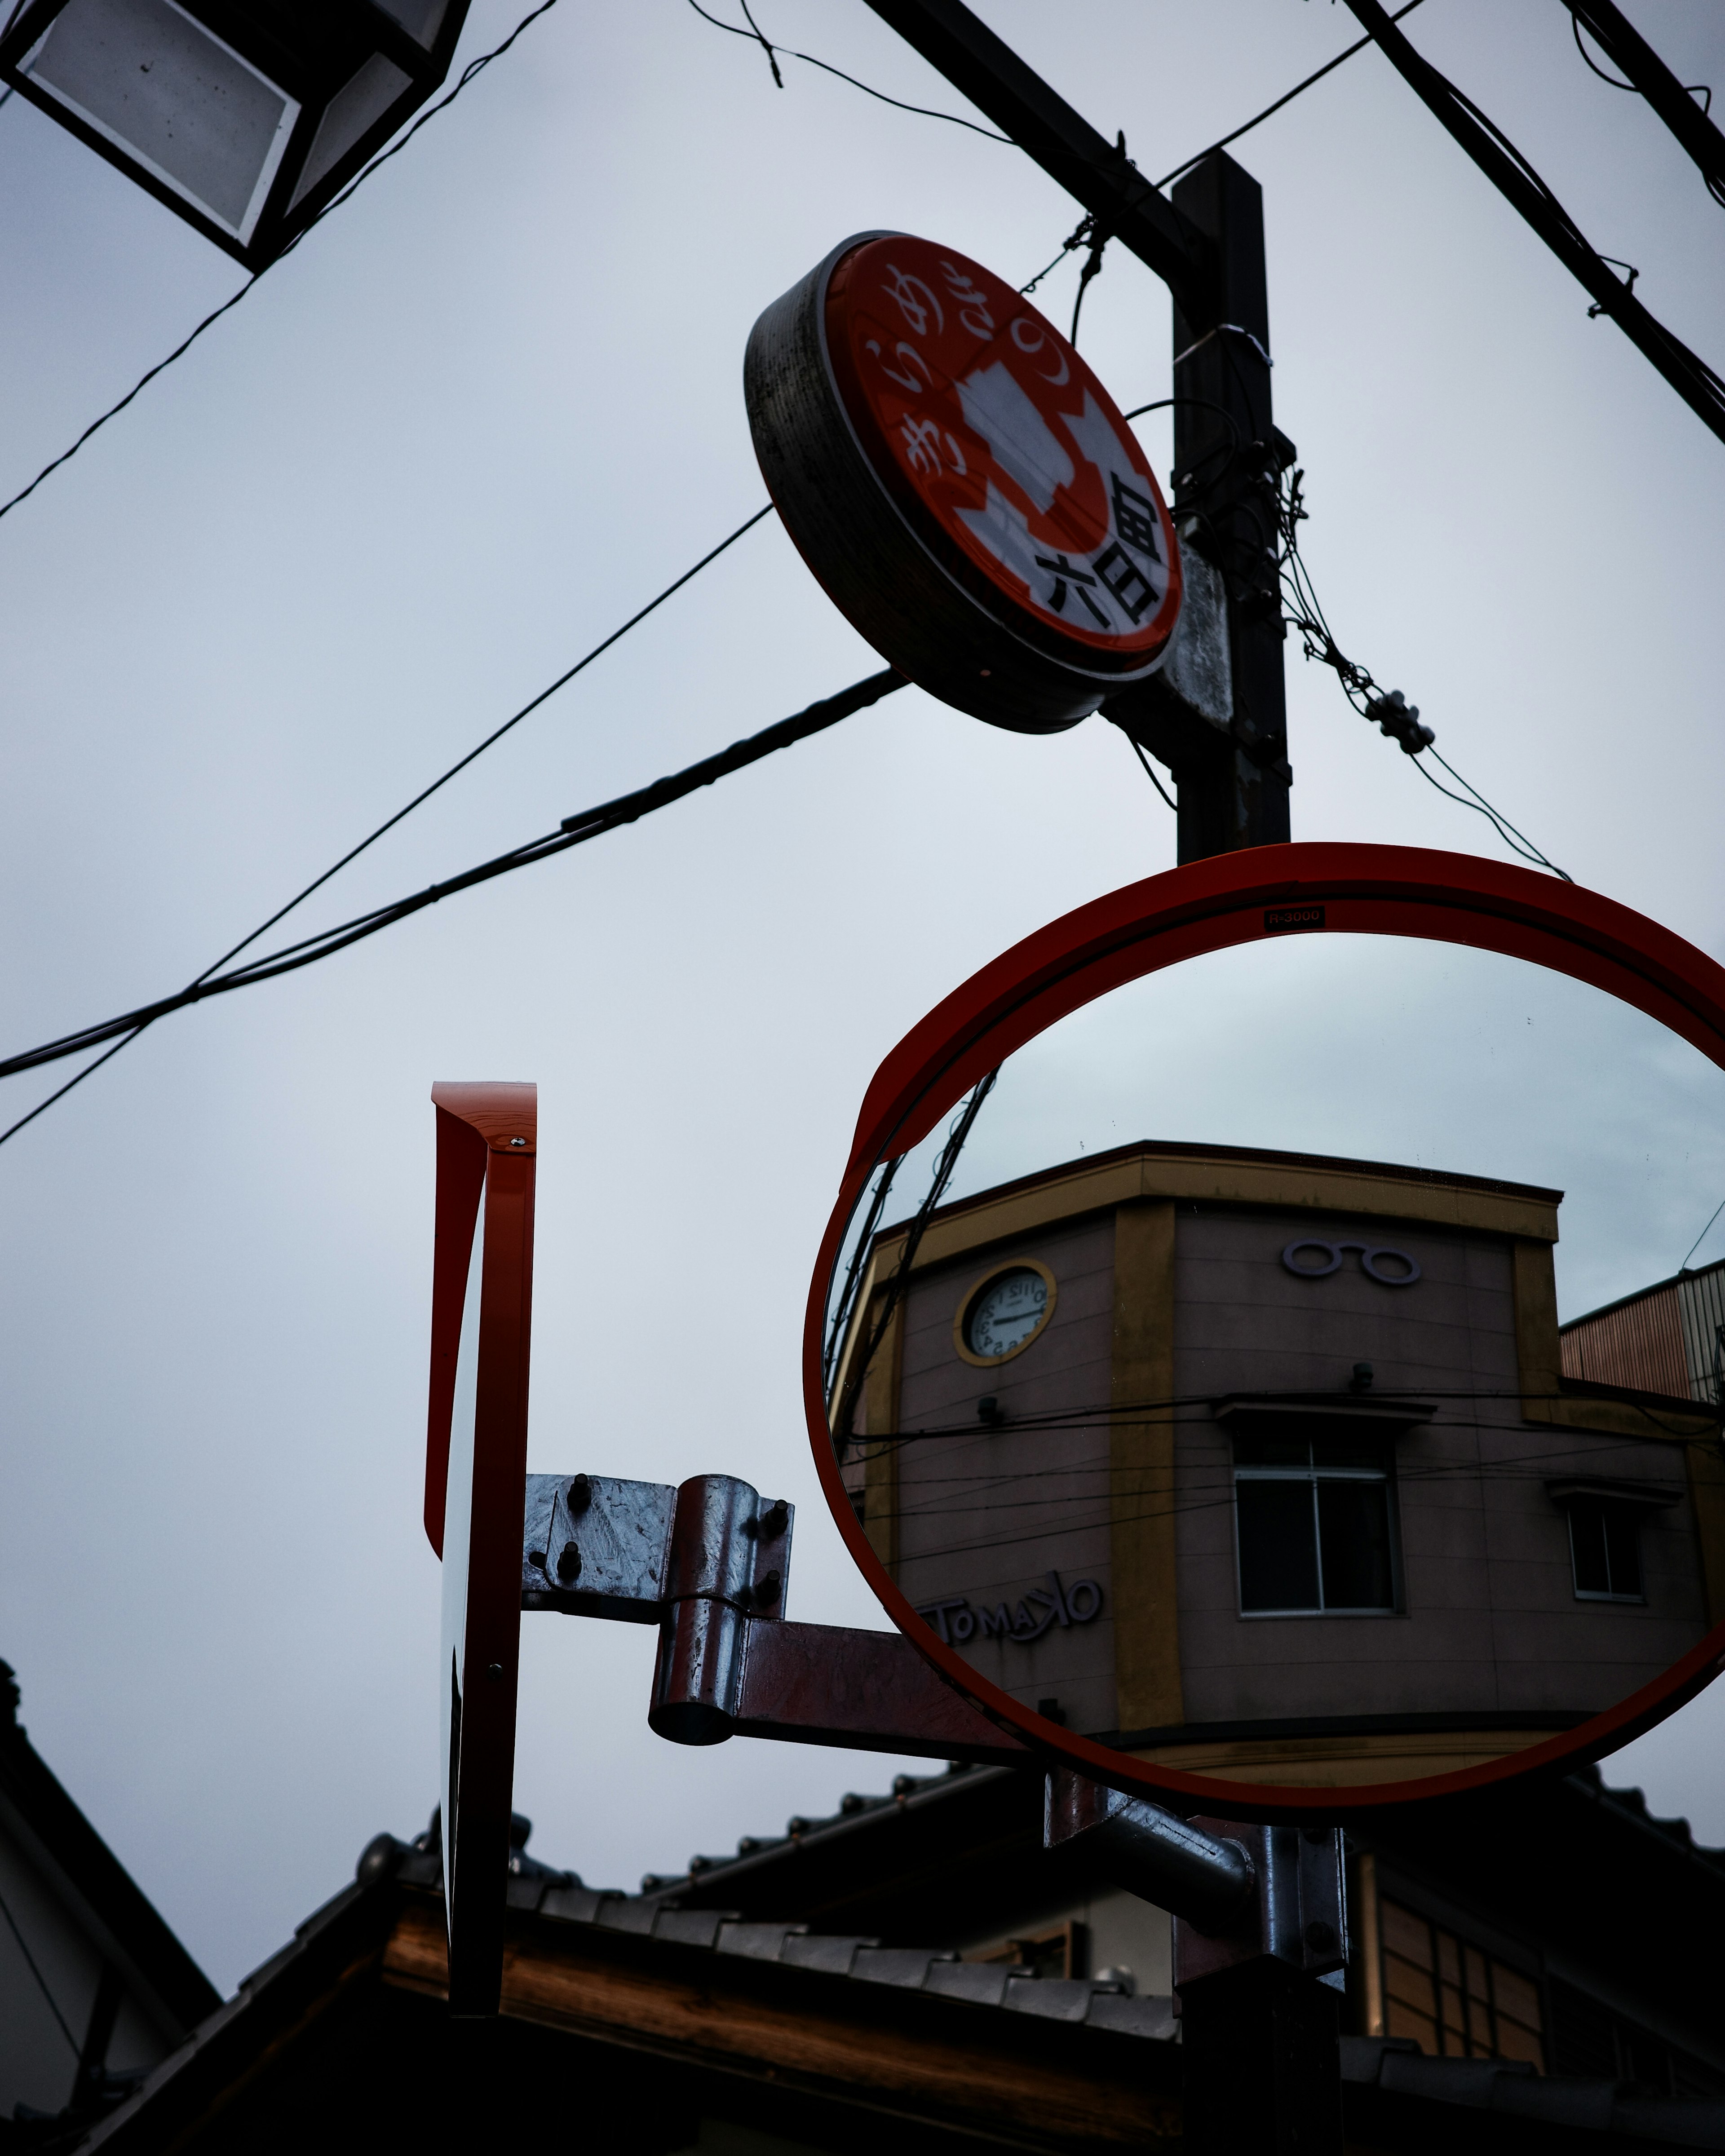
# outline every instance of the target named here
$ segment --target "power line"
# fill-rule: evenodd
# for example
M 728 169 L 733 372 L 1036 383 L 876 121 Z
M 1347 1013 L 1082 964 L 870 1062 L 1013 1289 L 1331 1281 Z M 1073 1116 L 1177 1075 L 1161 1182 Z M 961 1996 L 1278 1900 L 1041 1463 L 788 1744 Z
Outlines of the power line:
M 1244 124 L 1179 165 L 1154 184 L 1159 189 L 1165 188 L 1204 159 L 1241 138 L 1348 60 L 1374 42 L 1370 33 L 1352 44 Z M 1422 0 L 1409 0 L 1388 19 L 1396 23 L 1422 3 Z
M 1165 188 L 1205 158 L 1241 138 L 1374 41 L 1369 35 L 1355 42 L 1242 125 L 1174 167 L 1153 184 L 1158 192 Z M 1025 285 L 1018 289 L 1026 296 L 1072 251 L 1091 239 L 1096 219 L 1088 214 L 1052 260 Z M 1389 19 L 1396 22 L 1423 3 L 1423 0 L 1408 0 Z
M 1725 379 L 1656 318 L 1611 272 L 1551 189 L 1505 132 L 1412 45 L 1376 0 L 1347 0 L 1348 5 L 1429 110 L 1553 252 L 1716 436 L 1725 441 Z
M 1691 1259 L 1700 1247 L 1722 1213 L 1725 1213 L 1725 1200 L 1722 1200 L 1686 1255 L 1678 1269 L 1680 1272 L 1686 1270 Z
M 74 2056 L 81 2059 L 81 2048 L 73 2034 L 8 1904 L 0 1897 L 0 1915 L 3 1917 L 55 2021 L 71 2047 Z
M 1178 803 L 1168 793 L 1157 776 L 1142 747 L 1128 732 L 1126 736 L 1147 776 L 1166 805 L 1178 815 Z
M 695 12 L 714 28 L 759 44 L 767 53 L 776 85 L 782 90 L 785 85 L 775 58 L 779 52 L 834 76 L 880 102 L 908 113 L 945 121 L 1009 146 L 1018 146 L 1010 137 L 957 116 L 906 103 L 875 89 L 830 64 L 794 49 L 773 44 L 758 28 L 745 1 L 742 8 L 750 27 L 744 28 L 722 21 L 695 0 L 688 0 Z
M 1584 63 L 1600 79 L 1615 88 L 1641 96 L 1697 164 L 1712 198 L 1725 207 L 1725 138 L 1710 120 L 1712 89 L 1705 85 L 1683 85 L 1611 0 L 1568 0 L 1576 48 Z M 1586 49 L 1581 33 L 1584 23 L 1606 54 L 1621 68 L 1628 80 L 1619 80 L 1598 65 Z M 1698 111 L 1692 100 L 1697 93 L 1705 100 Z
M 894 1271 L 886 1282 L 880 1306 L 864 1346 L 852 1363 L 833 1419 L 842 1434 L 854 1414 L 857 1398 L 905 1288 L 926 1228 L 949 1185 L 966 1142 L 983 1105 L 995 1086 L 999 1068 L 985 1074 L 949 1126 L 947 1141 L 935 1163 L 929 1188 L 906 1231 Z M 852 1267 L 852 1279 L 878 1217 L 892 1178 L 890 1172 L 877 1192 Z M 836 1355 L 839 1318 L 836 1317 L 829 1331 L 824 1362 L 829 1368 Z M 901 1155 L 888 1164 L 895 1173 Z
M 142 1029 L 179 1009 L 316 963 L 454 895 L 542 860 L 647 816 L 723 778 L 805 739 L 906 685 L 906 677 L 888 668 L 688 767 L 605 803 L 567 816 L 556 829 L 437 884 L 237 968 L 203 978 L 177 993 L 0 1061 L 0 1078 L 17 1075 Z
M 768 503 L 436 778 L 200 973 L 191 986 L 200 985 L 274 927 L 575 677 L 772 512 L 772 503 Z M 141 1026 L 129 1033 L 0 1135 L 2 1145 L 109 1061 L 145 1029 Z
M 405 132 L 368 165 L 259 271 L 197 325 L 174 350 L 146 372 L 126 394 L 90 424 L 67 449 L 47 464 L 25 487 L 0 506 L 2 519 L 27 500 L 50 475 L 74 458 L 92 438 L 128 407 L 151 382 L 180 359 L 210 327 L 243 300 L 270 270 L 288 257 L 319 223 L 344 205 L 382 166 L 399 153 L 424 126 L 454 103 L 478 74 L 505 54 L 532 22 L 557 3 L 557 0 L 541 0 L 500 44 L 470 61 L 452 90 L 415 118 Z
M 1408 706 L 1400 691 L 1385 691 L 1365 667 L 1345 656 L 1330 629 L 1300 550 L 1297 526 L 1309 516 L 1303 506 L 1303 469 L 1297 468 L 1282 478 L 1278 491 L 1279 573 L 1289 624 L 1301 632 L 1304 656 L 1332 667 L 1354 708 L 1399 743 L 1425 779 L 1440 793 L 1487 819 L 1511 851 L 1570 883 L 1574 881 L 1435 751 L 1433 730 L 1419 723 L 1418 706 Z M 1432 777 L 1420 759 L 1429 754 L 1465 791 L 1458 795 Z

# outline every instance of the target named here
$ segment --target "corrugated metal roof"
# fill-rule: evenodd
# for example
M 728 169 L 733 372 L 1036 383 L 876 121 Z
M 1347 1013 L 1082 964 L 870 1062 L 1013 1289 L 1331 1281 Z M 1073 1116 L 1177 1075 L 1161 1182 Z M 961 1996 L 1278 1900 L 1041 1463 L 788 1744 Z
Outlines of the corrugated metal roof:
M 1693 1272 L 1681 1272 L 1568 1322 L 1560 1328 L 1562 1370 L 1568 1377 L 1712 1404 L 1719 1400 L 1720 1358 L 1725 1342 L 1725 1260 Z

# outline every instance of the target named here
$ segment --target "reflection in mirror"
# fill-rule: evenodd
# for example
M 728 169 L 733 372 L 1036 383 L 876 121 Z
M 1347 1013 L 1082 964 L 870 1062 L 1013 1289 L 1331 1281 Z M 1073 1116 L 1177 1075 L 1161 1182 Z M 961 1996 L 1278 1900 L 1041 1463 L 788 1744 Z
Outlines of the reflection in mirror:
M 1725 1188 L 1725 1074 L 1652 1021 L 1594 990 L 1522 963 L 1456 947 L 1337 935 L 1257 944 L 1192 961 L 1099 999 L 1018 1052 L 922 1144 L 875 1174 L 834 1278 L 827 1359 L 829 1417 L 845 1485 L 875 1555 L 933 1633 L 1021 1703 L 1142 1759 L 1257 1783 L 1358 1786 L 1448 1772 L 1503 1755 L 1584 1722 L 1658 1676 L 1725 1615 L 1725 1495 L 1718 1416 L 1725 1337 L 1725 1222 L 1692 1248 Z

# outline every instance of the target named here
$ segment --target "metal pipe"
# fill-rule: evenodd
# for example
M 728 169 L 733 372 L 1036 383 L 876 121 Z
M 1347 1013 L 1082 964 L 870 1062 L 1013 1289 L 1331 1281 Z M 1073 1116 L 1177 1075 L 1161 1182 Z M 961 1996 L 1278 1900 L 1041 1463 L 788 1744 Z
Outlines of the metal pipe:
M 1256 1874 L 1252 1857 L 1240 1841 L 1217 1839 L 1150 1803 L 1127 1796 L 1061 1768 L 1046 1777 L 1044 1846 L 1050 1851 L 1082 1840 L 1110 1881 L 1207 1933 L 1225 1929 L 1243 1913 L 1256 1892 Z

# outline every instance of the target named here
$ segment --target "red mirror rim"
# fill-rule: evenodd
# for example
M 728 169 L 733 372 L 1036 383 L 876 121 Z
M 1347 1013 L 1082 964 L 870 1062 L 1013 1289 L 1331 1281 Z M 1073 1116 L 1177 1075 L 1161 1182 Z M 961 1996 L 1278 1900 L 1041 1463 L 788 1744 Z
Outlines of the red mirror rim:
M 1054 1725 L 983 1677 L 919 1620 L 869 1545 L 843 1487 L 827 1424 L 821 1358 L 829 1291 L 848 1227 L 877 1160 L 917 1144 L 980 1078 L 1056 1021 L 1114 988 L 1194 957 L 1293 933 L 1391 935 L 1471 947 L 1527 961 L 1589 983 L 1655 1018 L 1725 1070 L 1725 969 L 1671 931 L 1599 894 L 1518 867 L 1430 850 L 1339 843 L 1306 843 L 1255 849 L 1183 865 L 1117 891 L 1050 923 L 984 966 L 914 1027 L 882 1062 L 865 1094 L 843 1183 L 818 1254 L 805 1318 L 803 1389 L 817 1472 L 842 1537 L 888 1614 L 934 1667 L 1005 1730 L 1097 1781 L 1191 1810 L 1257 1819 L 1351 1813 L 1483 1789 L 1533 1772 L 1575 1767 L 1618 1748 L 1692 1699 L 1725 1667 L 1725 1621 L 1655 1681 L 1576 1728 L 1493 1762 L 1405 1782 L 1326 1789 L 1250 1784 L 1139 1762 Z

